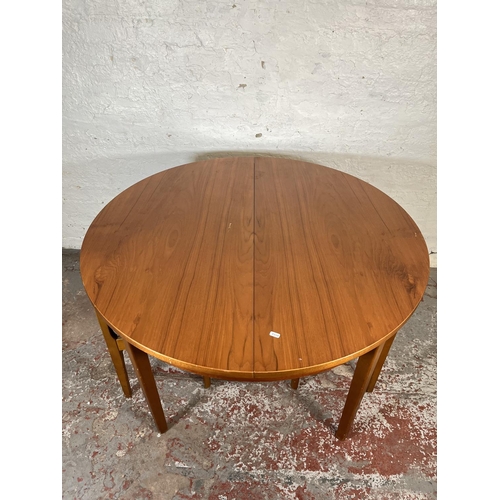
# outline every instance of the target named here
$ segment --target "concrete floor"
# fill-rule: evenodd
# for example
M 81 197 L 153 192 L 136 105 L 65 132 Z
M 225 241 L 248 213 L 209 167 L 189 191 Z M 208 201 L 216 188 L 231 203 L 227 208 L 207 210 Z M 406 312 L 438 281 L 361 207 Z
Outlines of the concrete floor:
M 397 336 L 374 392 L 365 395 L 349 438 L 345 442 L 336 441 L 333 430 L 339 420 L 355 364 L 351 362 L 326 373 L 302 379 L 298 391 L 291 390 L 288 382 L 264 383 L 242 383 L 213 380 L 211 389 L 205 390 L 201 378 L 152 359 L 152 363 L 169 428 L 166 434 L 158 435 L 127 356 L 133 398 L 126 399 L 122 392 L 91 306 L 84 292 L 79 274 L 78 251 L 63 251 L 63 287 L 62 490 L 64 499 L 174 499 L 240 500 L 251 499 L 436 499 L 436 330 L 437 272 L 433 268 L 423 302 Z

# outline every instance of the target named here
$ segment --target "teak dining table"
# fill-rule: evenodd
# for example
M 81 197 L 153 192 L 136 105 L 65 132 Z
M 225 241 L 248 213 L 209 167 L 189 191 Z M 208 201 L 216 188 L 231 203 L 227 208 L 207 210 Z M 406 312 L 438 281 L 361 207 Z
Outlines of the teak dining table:
M 93 305 L 125 396 L 132 395 L 123 355 L 127 351 L 159 432 L 166 432 L 167 425 L 148 355 L 203 377 L 207 388 L 211 378 L 252 382 L 290 380 L 295 390 L 301 377 L 317 374 L 359 357 L 336 434 L 337 439 L 346 439 L 364 394 L 373 390 L 398 329 L 407 321 L 421 301 L 429 277 L 429 257 L 425 241 L 415 222 L 398 203 L 372 185 L 338 170 L 306 162 L 270 157 L 229 157 L 196 162 L 158 172 L 123 191 L 103 208 L 89 227 L 82 245 L 80 260 L 82 281 Z

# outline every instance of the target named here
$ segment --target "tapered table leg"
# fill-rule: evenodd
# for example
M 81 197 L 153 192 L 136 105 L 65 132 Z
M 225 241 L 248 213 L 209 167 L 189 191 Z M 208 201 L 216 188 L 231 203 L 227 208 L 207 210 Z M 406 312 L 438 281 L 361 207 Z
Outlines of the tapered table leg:
M 150 364 L 148 355 L 128 342 L 124 341 L 124 343 L 131 360 L 138 379 L 155 422 L 159 432 L 163 433 L 167 431 L 167 424 L 161 402 Z
M 390 339 L 385 342 L 382 350 L 378 360 L 367 388 L 367 392 L 372 392 L 378 379 L 380 373 L 383 365 L 391 347 L 396 335 L 393 335 Z
M 350 429 L 374 371 L 376 365 L 385 344 L 383 344 L 367 353 L 359 357 L 349 391 L 337 431 L 335 435 L 340 440 L 344 440 L 349 433 Z
M 300 378 L 296 378 L 298 379 L 292 379 L 291 382 L 291 387 L 292 389 L 297 390 L 299 384 Z
M 124 394 L 127 398 L 131 397 L 132 393 L 122 350 L 119 348 L 116 335 L 107 324 L 97 310 L 95 310 L 103 335 L 110 355 L 113 363 Z

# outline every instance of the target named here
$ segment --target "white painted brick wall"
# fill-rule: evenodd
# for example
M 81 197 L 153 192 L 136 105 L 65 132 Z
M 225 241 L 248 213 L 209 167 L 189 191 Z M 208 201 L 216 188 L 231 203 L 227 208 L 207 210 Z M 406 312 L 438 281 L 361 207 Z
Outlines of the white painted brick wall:
M 104 204 L 129 185 L 159 170 L 206 157 L 251 153 L 274 154 L 312 161 L 352 173 L 383 190 L 401 204 L 421 227 L 430 251 L 436 252 L 436 1 L 421 0 L 273 0 L 152 0 L 63 0 L 63 247 L 79 249 L 87 227 Z

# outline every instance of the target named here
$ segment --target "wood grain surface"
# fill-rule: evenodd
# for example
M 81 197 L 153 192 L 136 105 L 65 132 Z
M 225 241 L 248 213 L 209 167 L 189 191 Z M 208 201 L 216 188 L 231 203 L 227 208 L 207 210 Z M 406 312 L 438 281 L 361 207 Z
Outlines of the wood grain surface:
M 418 227 L 398 204 L 373 186 L 341 172 L 311 163 L 263 157 L 236 157 L 198 162 L 163 171 L 130 187 L 110 202 L 98 215 L 87 232 L 81 251 L 81 275 L 89 298 L 110 327 L 132 345 L 171 364 L 202 375 L 237 380 L 274 380 L 294 378 L 321 372 L 371 350 L 389 338 L 409 318 L 423 296 L 429 273 L 428 251 Z
M 237 373 L 243 378 L 253 378 L 253 229 L 254 163 L 252 158 L 203 162 L 170 169 L 139 182 L 112 200 L 95 219 L 86 235 L 81 252 L 81 272 L 84 285 L 92 302 L 113 329 L 137 347 L 176 366 L 202 374 L 222 376 Z
M 319 165 L 268 158 L 256 158 L 255 163 L 255 338 L 254 342 L 255 378 L 272 379 L 288 372 L 287 379 L 330 368 L 370 350 L 394 333 L 411 314 L 420 301 L 427 284 L 429 269 L 428 253 L 423 237 L 415 224 L 402 208 L 382 192 L 355 177 Z M 280 338 L 269 336 L 270 331 L 279 332 Z

